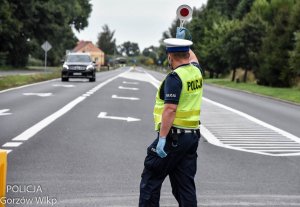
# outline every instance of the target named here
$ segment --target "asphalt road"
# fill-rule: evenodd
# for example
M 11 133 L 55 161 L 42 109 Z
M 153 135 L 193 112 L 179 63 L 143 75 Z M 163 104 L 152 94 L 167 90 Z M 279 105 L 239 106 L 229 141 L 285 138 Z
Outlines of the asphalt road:
M 133 71 L 126 67 L 113 71 L 98 73 L 96 83 L 90 83 L 84 80 L 72 80 L 67 83 L 55 80 L 0 93 L 0 144 L 2 149 L 11 150 L 8 157 L 8 188 L 7 197 L 12 203 L 6 206 L 70 206 L 121 207 L 137 206 L 140 180 L 146 148 L 156 136 L 153 130 L 152 113 L 157 84 L 154 79 L 163 80 L 163 74 L 138 68 Z M 202 113 L 203 134 L 208 141 L 201 140 L 198 151 L 198 169 L 196 181 L 199 206 L 300 206 L 300 163 L 299 152 L 300 134 L 299 127 L 300 107 L 245 93 L 205 85 L 205 98 Z M 240 127 L 234 130 L 239 132 L 239 139 L 252 136 L 252 141 L 257 140 L 254 145 L 260 144 L 254 150 L 248 145 L 232 142 L 235 136 L 226 139 L 217 132 L 232 134 L 229 123 Z M 178 206 L 172 196 L 169 181 L 165 180 L 162 191 L 161 206 Z M 280 144 L 271 144 L 262 147 L 262 139 L 272 135 Z M 31 205 L 18 204 L 18 198 L 24 198 Z M 262 129 L 253 132 L 257 127 Z M 285 147 L 286 142 L 291 146 Z M 239 130 L 245 130 L 241 134 Z M 251 125 L 251 129 L 246 128 Z

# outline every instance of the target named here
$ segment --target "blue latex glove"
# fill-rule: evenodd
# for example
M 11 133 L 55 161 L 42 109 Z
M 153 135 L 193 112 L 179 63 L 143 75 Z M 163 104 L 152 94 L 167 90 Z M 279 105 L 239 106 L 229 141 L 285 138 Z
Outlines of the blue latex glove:
M 158 143 L 156 147 L 156 153 L 162 158 L 166 157 L 167 155 L 167 154 L 164 150 L 164 149 L 166 142 L 166 138 L 164 137 L 159 137 L 159 139 Z
M 185 33 L 186 29 L 185 28 L 177 27 L 176 34 L 176 38 L 181 39 L 185 39 Z

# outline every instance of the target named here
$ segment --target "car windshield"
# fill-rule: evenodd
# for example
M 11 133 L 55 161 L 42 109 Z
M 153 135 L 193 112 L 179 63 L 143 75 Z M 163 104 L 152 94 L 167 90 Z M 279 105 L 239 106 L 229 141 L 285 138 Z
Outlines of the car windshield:
M 69 55 L 67 58 L 67 62 L 91 62 L 91 58 L 87 55 Z

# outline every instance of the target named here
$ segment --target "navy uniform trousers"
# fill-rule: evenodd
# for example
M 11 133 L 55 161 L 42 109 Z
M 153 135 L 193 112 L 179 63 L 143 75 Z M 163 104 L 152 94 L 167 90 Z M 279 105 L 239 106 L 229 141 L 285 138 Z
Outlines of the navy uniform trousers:
M 147 155 L 144 164 L 144 168 L 140 185 L 140 190 L 139 207 L 159 207 L 160 193 L 162 184 L 167 175 L 169 175 L 173 194 L 179 204 L 179 207 L 197 207 L 196 190 L 194 180 L 197 168 L 197 150 L 200 137 L 195 133 L 180 133 L 178 136 L 177 146 L 172 145 L 172 135 L 167 135 L 165 150 L 168 155 L 164 158 L 160 158 L 155 151 L 158 141 L 158 137 L 147 149 Z

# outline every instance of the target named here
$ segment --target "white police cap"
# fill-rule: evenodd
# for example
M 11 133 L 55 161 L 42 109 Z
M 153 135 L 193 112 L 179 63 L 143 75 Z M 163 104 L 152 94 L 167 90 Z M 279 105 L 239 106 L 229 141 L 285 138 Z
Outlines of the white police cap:
M 169 38 L 164 40 L 164 44 L 166 45 L 166 49 L 168 53 L 177 52 L 185 52 L 189 51 L 190 47 L 193 43 L 192 41 L 184 39 L 173 38 Z

